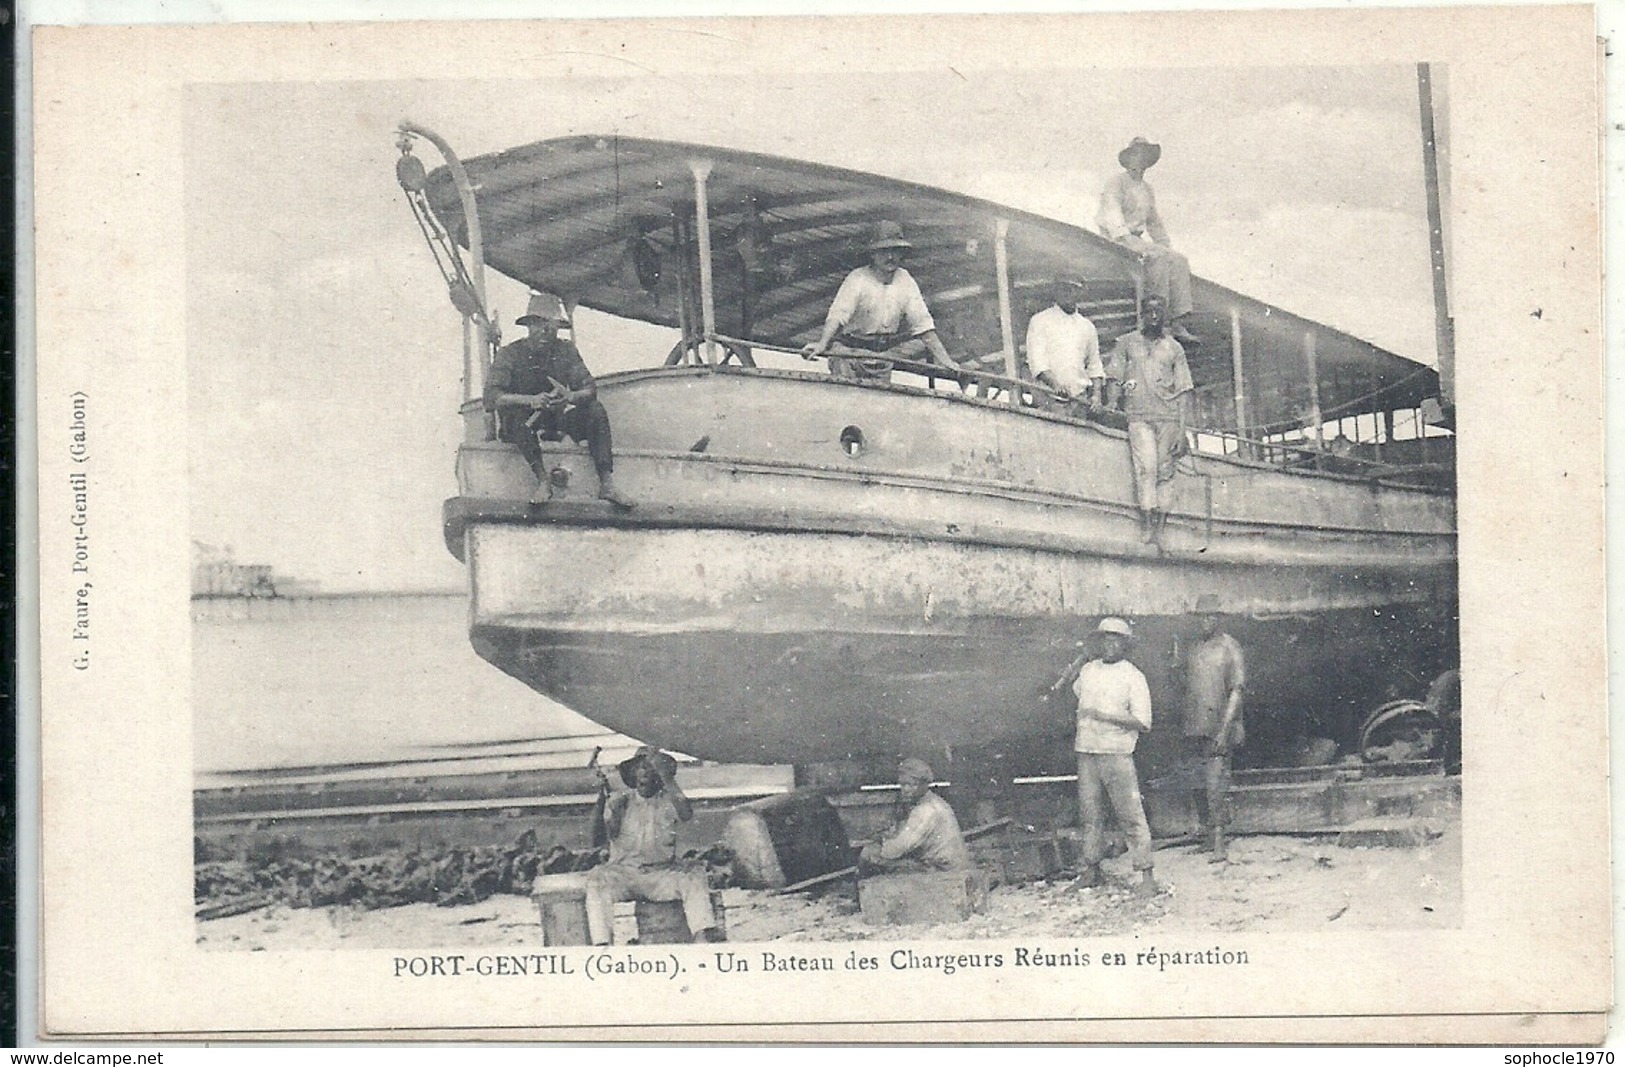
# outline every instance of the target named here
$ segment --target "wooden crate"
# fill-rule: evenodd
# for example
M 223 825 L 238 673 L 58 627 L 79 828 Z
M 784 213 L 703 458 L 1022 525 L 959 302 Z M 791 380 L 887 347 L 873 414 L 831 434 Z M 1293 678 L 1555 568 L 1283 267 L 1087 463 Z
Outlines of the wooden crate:
M 987 911 L 989 890 L 988 872 L 973 868 L 959 871 L 891 873 L 868 877 L 859 882 L 859 904 L 864 921 L 872 925 L 885 925 L 956 922 Z
M 693 941 L 693 933 L 689 928 L 681 901 L 637 901 L 634 908 L 637 942 L 641 944 L 689 943 Z M 720 892 L 712 891 L 710 895 L 712 910 L 716 920 L 716 929 L 725 939 L 726 933 L 725 910 Z
M 591 945 L 590 929 L 587 916 L 585 874 L 579 873 L 541 875 L 535 880 L 532 895 L 538 906 L 544 946 Z

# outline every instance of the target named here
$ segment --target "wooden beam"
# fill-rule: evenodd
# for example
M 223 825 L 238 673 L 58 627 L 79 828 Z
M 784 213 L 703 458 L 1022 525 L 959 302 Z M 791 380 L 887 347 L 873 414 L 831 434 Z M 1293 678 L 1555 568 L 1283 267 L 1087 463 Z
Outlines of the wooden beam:
M 1009 221 L 1001 217 L 995 220 L 994 231 L 994 246 L 998 293 L 998 306 L 1006 376 L 1011 379 L 1020 379 L 1020 368 L 1014 340 L 1007 241 Z M 1007 402 L 1012 407 L 1020 407 L 1022 402 L 1022 390 L 1018 387 L 1007 390 Z
M 1303 342 L 1310 396 L 1310 409 L 1309 416 L 1317 448 L 1322 442 L 1322 418 L 1320 398 L 1318 365 L 1316 351 L 1316 339 L 1314 329 L 1305 330 Z
M 1238 308 L 1232 306 L 1229 310 L 1231 330 L 1231 352 L 1233 383 L 1233 399 L 1235 424 L 1238 436 L 1245 436 L 1247 432 L 1247 415 L 1240 312 Z
M 1425 62 L 1417 64 L 1420 115 L 1435 310 L 1436 340 L 1442 404 L 1453 408 L 1454 370 L 1454 339 L 1453 320 L 1450 314 L 1443 233 L 1443 221 L 1437 152 L 1431 64 Z

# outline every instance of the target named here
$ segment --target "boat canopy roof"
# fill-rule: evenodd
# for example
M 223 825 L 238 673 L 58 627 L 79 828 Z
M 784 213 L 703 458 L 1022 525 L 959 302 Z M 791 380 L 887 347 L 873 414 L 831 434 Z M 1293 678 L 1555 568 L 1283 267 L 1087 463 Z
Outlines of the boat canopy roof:
M 835 290 L 849 270 L 867 261 L 864 231 L 881 218 L 898 221 L 912 246 L 905 265 L 920 284 L 947 349 L 956 356 L 982 356 L 1002 350 L 994 237 L 997 220 L 1006 220 L 1014 336 L 1019 346 L 1028 317 L 1048 304 L 1054 280 L 1071 273 L 1088 282 L 1088 312 L 1106 345 L 1134 326 L 1136 255 L 1088 230 L 988 201 L 906 181 L 767 155 L 694 144 L 612 136 L 584 135 L 548 140 L 465 161 L 478 205 L 485 263 L 529 287 L 611 315 L 700 332 L 694 165 L 705 165 L 717 330 L 723 335 L 793 348 L 816 338 Z M 1254 430 L 1299 426 L 1309 406 L 1305 334 L 1313 334 L 1324 418 L 1415 407 L 1440 391 L 1434 369 L 1210 281 L 1196 277 L 1190 329 L 1207 341 L 1189 355 L 1208 425 L 1220 425 L 1232 402 L 1232 312 L 1239 320 L 1249 422 Z M 460 197 L 447 167 L 431 172 L 426 190 L 436 218 L 461 245 L 469 244 Z

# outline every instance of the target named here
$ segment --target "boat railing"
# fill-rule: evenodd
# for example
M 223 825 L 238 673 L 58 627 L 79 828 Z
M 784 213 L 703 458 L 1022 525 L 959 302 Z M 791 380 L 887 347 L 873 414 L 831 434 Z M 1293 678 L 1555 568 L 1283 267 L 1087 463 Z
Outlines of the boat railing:
M 747 340 L 720 334 L 711 338 L 720 345 L 795 355 L 813 361 L 866 358 L 886 361 L 897 371 L 926 379 L 928 387 L 935 388 L 937 381 L 955 382 L 963 387 L 977 387 L 979 399 L 991 399 L 995 393 L 1008 397 L 1017 397 L 1019 406 L 1032 406 L 1026 394 L 1047 392 L 1041 384 L 963 366 L 953 370 L 936 363 L 887 356 L 882 353 L 854 355 L 850 353 L 827 353 L 811 357 L 805 356 L 801 348 Z
M 1191 427 L 1189 437 L 1194 453 L 1256 463 L 1283 470 L 1317 471 L 1367 479 L 1435 481 L 1449 469 L 1441 464 L 1400 464 L 1352 455 L 1339 454 L 1310 438 L 1297 441 L 1272 436 L 1243 434 L 1232 428 Z M 940 380 L 955 383 L 981 400 L 1004 401 L 1021 408 L 1040 409 L 1040 398 L 1056 395 L 1040 383 L 962 366 L 956 372 L 932 362 L 876 355 L 872 358 L 883 359 L 896 371 L 923 379 L 932 390 Z M 711 338 L 719 347 L 736 352 L 766 351 L 801 356 L 812 361 L 828 361 L 830 353 L 807 358 L 799 348 L 718 334 Z M 1089 421 L 1121 430 L 1123 415 L 1108 409 Z M 864 358 L 839 352 L 833 358 Z M 697 339 L 694 347 L 703 346 L 703 339 Z

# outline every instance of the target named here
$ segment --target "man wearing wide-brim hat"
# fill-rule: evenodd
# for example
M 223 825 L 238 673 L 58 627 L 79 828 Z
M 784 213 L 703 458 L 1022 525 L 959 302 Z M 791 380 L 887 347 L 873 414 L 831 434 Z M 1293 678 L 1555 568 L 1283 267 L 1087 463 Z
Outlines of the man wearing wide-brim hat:
M 925 355 L 957 377 L 961 373 L 941 342 L 931 314 L 916 281 L 901 265 L 904 254 L 913 247 L 895 220 L 881 220 L 868 226 L 862 243 L 870 262 L 848 273 L 830 306 L 820 338 L 802 348 L 803 358 L 812 359 L 828 354 L 831 376 L 866 382 L 889 382 L 893 363 L 888 359 L 918 359 Z
M 646 745 L 618 766 L 621 779 L 631 789 L 611 794 L 603 777 L 594 817 L 595 830 L 600 822 L 609 847 L 608 862 L 587 872 L 586 899 L 590 935 L 595 946 L 613 942 L 615 904 L 620 901 L 681 901 L 690 931 L 696 941 L 720 941 L 704 865 L 679 862 L 676 852 L 677 824 L 692 819 L 692 804 L 675 781 L 676 761 L 669 754 Z
M 1196 618 L 1197 639 L 1186 656 L 1186 687 L 1183 732 L 1187 746 L 1187 759 L 1202 772 L 1200 786 L 1193 791 L 1202 837 L 1200 848 L 1211 849 L 1214 863 L 1226 860 L 1226 829 L 1232 751 L 1246 741 L 1241 707 L 1246 684 L 1245 658 L 1240 643 L 1222 629 L 1221 604 L 1216 594 L 1204 593 L 1198 597 L 1191 612 Z
M 1078 700 L 1074 750 L 1077 759 L 1081 868 L 1076 884 L 1080 889 L 1102 884 L 1100 864 L 1105 855 L 1106 814 L 1108 807 L 1127 840 L 1129 862 L 1139 876 L 1133 891 L 1144 898 L 1158 893 L 1152 872 L 1151 836 L 1133 757 L 1139 734 L 1151 730 L 1152 716 L 1149 688 L 1143 673 L 1125 658 L 1133 629 L 1123 617 L 1105 617 L 1097 624 L 1098 657 L 1082 665 L 1072 688 Z
M 634 503 L 619 492 L 613 480 L 613 451 L 609 416 L 596 396 L 596 383 L 573 342 L 558 337 L 559 329 L 570 322 L 560 298 L 547 293 L 533 293 L 525 313 L 515 323 L 527 327 L 528 335 L 498 350 L 487 378 L 484 397 L 485 410 L 498 416 L 498 439 L 515 443 L 539 479 L 532 503 L 545 503 L 552 493 L 540 440 L 566 436 L 586 444 L 599 479 L 599 498 L 620 509 L 630 509 Z
M 1145 272 L 1144 294 L 1160 296 L 1166 303 L 1173 338 L 1188 346 L 1201 343 L 1180 321 L 1193 310 L 1189 263 L 1184 255 L 1172 249 L 1169 236 L 1158 211 L 1152 187 L 1143 179 L 1146 171 L 1160 159 L 1161 146 L 1138 135 L 1117 155 L 1123 171 L 1109 179 L 1102 190 L 1096 224 L 1102 234 L 1140 254 Z

